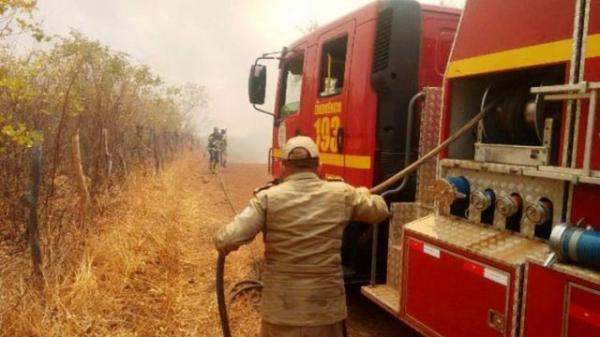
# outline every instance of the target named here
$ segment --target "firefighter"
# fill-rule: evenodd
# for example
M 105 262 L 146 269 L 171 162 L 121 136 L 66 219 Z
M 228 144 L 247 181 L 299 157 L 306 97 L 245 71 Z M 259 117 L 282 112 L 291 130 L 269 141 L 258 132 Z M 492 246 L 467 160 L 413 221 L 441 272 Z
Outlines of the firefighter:
M 209 135 L 208 140 L 207 149 L 209 153 L 209 169 L 213 174 L 216 173 L 217 167 L 220 162 L 221 140 L 221 134 L 218 127 L 214 127 L 213 132 Z
M 221 144 L 220 159 L 220 163 L 221 167 L 226 168 L 227 152 L 227 138 L 226 129 L 221 129 L 220 133 L 221 137 Z
M 220 230 L 215 237 L 215 246 L 220 253 L 225 254 L 238 249 L 241 245 L 250 243 L 259 232 L 263 231 L 265 246 L 265 263 L 263 281 L 261 337 L 271 337 L 303 336 L 308 337 L 340 337 L 344 335 L 344 323 L 347 313 L 340 252 L 344 227 L 350 221 L 377 223 L 388 217 L 388 208 L 382 197 L 373 195 L 365 188 L 355 188 L 341 181 L 323 181 L 318 177 L 319 153 L 316 145 L 309 137 L 298 136 L 289 140 L 282 149 L 283 171 L 281 183 L 273 183 L 256 190 L 248 206 L 227 225 Z

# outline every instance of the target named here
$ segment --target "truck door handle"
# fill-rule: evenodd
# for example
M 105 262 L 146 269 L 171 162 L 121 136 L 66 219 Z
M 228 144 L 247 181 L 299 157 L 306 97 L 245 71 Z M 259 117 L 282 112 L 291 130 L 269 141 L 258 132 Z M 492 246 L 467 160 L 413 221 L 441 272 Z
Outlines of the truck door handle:
M 504 333 L 505 329 L 505 316 L 500 313 L 492 309 L 488 309 L 488 326 L 497 331 L 501 333 Z
M 272 174 L 273 162 L 273 149 L 271 146 L 268 151 L 268 173 L 271 174 Z
M 338 153 L 342 153 L 344 148 L 344 128 L 342 127 L 338 127 L 337 132 L 336 138 L 337 144 L 337 151 Z

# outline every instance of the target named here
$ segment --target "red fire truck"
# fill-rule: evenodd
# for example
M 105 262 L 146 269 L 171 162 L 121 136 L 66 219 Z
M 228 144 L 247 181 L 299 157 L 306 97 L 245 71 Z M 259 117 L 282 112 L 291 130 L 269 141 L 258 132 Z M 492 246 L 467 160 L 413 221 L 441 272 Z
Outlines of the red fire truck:
M 407 126 L 412 132 L 412 138 L 418 139 L 419 119 L 411 117 L 418 112 L 416 108 L 409 113 L 409 102 L 425 87 L 441 85 L 460 14 L 460 10 L 420 4 L 416 1 L 391 0 L 374 2 L 316 30 L 275 54 L 266 54 L 258 58 L 250 73 L 249 86 L 250 101 L 256 106 L 264 103 L 265 93 L 266 66 L 259 62 L 265 59 L 279 60 L 279 78 L 274 113 L 259 109 L 274 116 L 273 141 L 269 154 L 269 166 L 271 174 L 278 175 L 281 167 L 280 157 L 281 147 L 289 138 L 299 134 L 311 136 L 319 146 L 322 173 L 326 176 L 342 177 L 351 184 L 368 187 L 383 180 L 400 169 L 406 161 L 416 159 L 418 143 L 407 138 Z M 365 276 L 369 274 L 370 254 L 369 233 L 363 225 L 353 223 L 346 232 L 344 242 L 362 242 L 361 247 L 344 245 L 344 263 L 350 273 Z M 398 200 L 414 200 L 414 179 L 410 179 L 406 185 Z M 385 231 L 380 232 L 385 240 Z
M 409 158 L 428 157 L 448 145 L 437 158 L 420 163 L 414 188 L 404 191 L 415 201 L 395 203 L 387 241 L 388 253 L 379 256 L 387 266 L 385 283 L 362 287 L 363 294 L 425 336 L 541 336 L 560 337 L 600 336 L 600 214 L 593 207 L 600 204 L 600 122 L 596 115 L 600 83 L 600 0 L 470 0 L 466 5 L 452 50 L 442 89 L 432 88 L 440 78 L 423 76 L 430 71 L 436 72 L 452 37 L 458 13 L 434 7 L 421 6 L 411 1 L 391 1 L 370 5 L 299 41 L 280 55 L 280 77 L 271 160 L 273 171 L 278 173 L 278 146 L 295 133 L 312 135 L 322 148 L 325 173 L 342 176 L 353 184 L 370 186 L 386 178 L 405 165 L 403 152 L 414 139 Z M 421 113 L 415 117 L 413 139 L 404 132 L 412 113 L 407 104 L 421 88 L 426 94 Z M 252 68 L 250 94 L 253 103 L 264 101 L 264 89 L 256 79 L 266 76 L 262 65 Z M 405 27 L 421 27 L 417 45 L 408 42 L 414 31 Z M 432 22 L 432 39 L 426 38 L 427 22 Z M 409 61 L 419 49 L 418 67 Z M 422 51 L 429 47 L 436 56 Z M 428 21 L 426 16 L 435 14 L 435 19 Z
M 594 208 L 600 206 L 600 119 L 596 114 L 600 89 L 600 0 L 472 0 L 467 1 L 451 54 L 442 92 L 438 89 L 428 89 L 422 114 L 419 144 L 421 157 L 441 150 L 440 141 L 454 139 L 438 158 L 419 166 L 416 202 L 394 204 L 388 246 L 386 283 L 362 287 L 363 294 L 426 336 L 464 337 L 468 336 L 577 337 L 600 336 L 600 212 Z M 466 132 L 463 126 L 472 122 L 475 127 Z

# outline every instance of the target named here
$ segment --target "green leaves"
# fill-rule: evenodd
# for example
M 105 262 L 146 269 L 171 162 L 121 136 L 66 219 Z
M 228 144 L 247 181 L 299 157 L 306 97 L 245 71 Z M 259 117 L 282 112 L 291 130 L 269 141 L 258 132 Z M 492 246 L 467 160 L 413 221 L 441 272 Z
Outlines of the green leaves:
M 39 22 L 33 19 L 33 14 L 37 7 L 37 0 L 0 0 L 0 39 L 13 34 L 27 32 L 38 42 L 48 39 L 42 30 Z
M 32 131 L 28 130 L 24 123 L 19 123 L 15 126 L 11 125 L 5 125 L 0 129 L 0 133 L 8 138 L 17 145 L 26 147 L 28 148 L 32 147 L 34 143 L 43 139 L 42 133 L 38 131 Z
M 191 83 L 179 86 L 169 86 L 146 65 L 135 62 L 125 53 L 115 51 L 98 41 L 90 39 L 75 31 L 64 37 L 49 37 L 44 34 L 33 15 L 37 4 L 37 0 L 0 0 L 0 154 L 9 147 L 15 146 L 30 147 L 34 142 L 42 140 L 42 133 L 34 130 L 34 125 L 40 126 L 49 141 L 59 141 L 62 136 L 58 130 L 79 128 L 93 138 L 98 127 L 112 127 L 112 133 L 125 134 L 139 127 L 165 132 L 194 132 L 194 121 L 199 121 L 209 99 L 205 86 Z M 50 45 L 31 52 L 27 55 L 15 55 L 7 48 L 3 48 L 3 42 L 7 36 L 19 31 L 28 33 L 37 41 L 51 41 Z

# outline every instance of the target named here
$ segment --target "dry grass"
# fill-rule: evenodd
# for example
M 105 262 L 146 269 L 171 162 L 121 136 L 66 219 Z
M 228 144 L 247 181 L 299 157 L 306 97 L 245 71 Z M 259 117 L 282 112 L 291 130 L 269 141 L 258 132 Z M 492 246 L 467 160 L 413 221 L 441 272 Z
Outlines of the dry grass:
M 214 290 L 214 265 L 216 257 L 212 244 L 212 237 L 216 228 L 229 220 L 232 215 L 226 204 L 216 178 L 206 174 L 205 165 L 197 155 L 186 154 L 168 166 L 163 174 L 153 178 L 132 177 L 125 191 L 105 201 L 103 215 L 95 220 L 94 231 L 71 230 L 68 244 L 53 248 L 57 256 L 63 256 L 63 262 L 45 266 L 46 282 L 45 290 L 41 293 L 28 286 L 29 262 L 26 254 L 12 254 L 0 246 L 0 336 L 219 336 L 220 332 Z M 232 309 L 232 325 L 237 336 L 253 336 L 258 325 L 258 316 L 251 306 L 238 303 Z M 253 258 L 248 250 L 242 250 L 227 264 L 228 283 L 242 279 L 249 273 Z
M 100 201 L 90 231 L 71 226 L 63 229 L 60 239 L 45 232 L 46 256 L 44 269 L 47 283 L 42 293 L 29 286 L 31 269 L 28 252 L 18 252 L 0 242 L 0 337 L 29 336 L 43 337 L 102 336 L 207 336 L 216 337 L 221 335 L 216 303 L 214 280 L 216 255 L 212 243 L 212 237 L 217 228 L 231 219 L 232 213 L 216 177 L 207 173 L 206 164 L 198 154 L 188 153 L 181 156 L 156 177 L 133 176 L 124 190 Z M 350 295 L 349 335 L 357 337 L 391 336 L 418 336 L 358 294 Z M 240 209 L 247 202 L 253 188 L 267 180 L 264 166 L 244 164 L 230 167 L 225 171 L 225 180 L 236 207 Z M 233 336 L 256 337 L 259 324 L 259 314 L 252 304 L 241 300 L 231 305 L 230 314 Z M 253 273 L 251 266 L 262 250 L 262 240 L 257 239 L 253 250 L 244 247 L 227 259 L 226 281 L 229 286 Z M 69 191 L 65 190 L 63 202 L 71 202 Z

